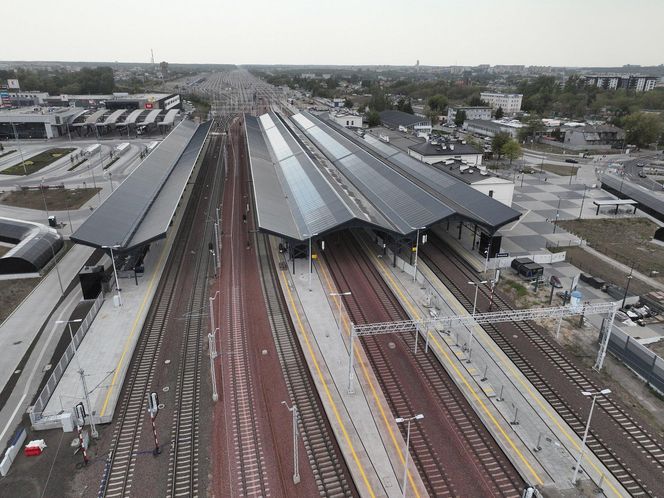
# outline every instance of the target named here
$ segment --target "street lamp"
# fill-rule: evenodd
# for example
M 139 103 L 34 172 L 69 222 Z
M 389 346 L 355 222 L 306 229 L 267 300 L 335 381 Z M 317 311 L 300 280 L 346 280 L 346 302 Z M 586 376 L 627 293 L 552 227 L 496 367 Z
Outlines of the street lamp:
M 634 265 L 632 264 L 630 271 L 630 273 L 627 277 L 627 282 L 622 302 L 622 306 L 620 306 L 624 309 L 629 287 L 632 277 Z
M 427 227 L 422 227 L 416 228 L 412 227 L 410 228 L 416 230 L 416 241 L 415 254 L 414 269 L 413 282 L 416 282 L 417 268 L 418 259 L 419 245 L 419 234 L 420 230 L 425 230 L 426 228 Z
M 116 266 L 113 253 L 113 249 L 117 249 L 121 247 L 121 246 L 117 244 L 112 246 L 100 246 L 104 249 L 110 249 L 110 254 L 112 262 L 115 277 L 117 294 L 118 296 L 118 301 L 119 307 L 122 307 L 121 289 L 120 289 Z
M 293 404 L 290 408 L 285 400 L 281 402 L 292 414 L 292 421 L 293 443 L 293 464 L 294 468 L 293 473 L 293 483 L 297 485 L 300 481 L 299 466 L 298 458 L 299 454 L 298 441 L 298 427 L 297 423 L 298 417 L 298 410 L 296 404 Z
M 403 480 L 402 493 L 402 497 L 405 498 L 406 495 L 407 483 L 408 461 L 409 457 L 409 446 L 410 434 L 411 422 L 414 420 L 420 420 L 424 418 L 424 414 L 418 414 L 412 417 L 406 418 L 400 417 L 395 419 L 396 424 L 400 424 L 406 422 L 407 424 L 407 434 L 405 452 L 404 475 Z
M 475 287 L 475 292 L 474 296 L 472 316 L 474 317 L 476 312 L 476 308 L 479 286 L 488 283 L 487 279 L 479 282 L 475 282 L 469 281 L 468 284 Z M 474 335 L 474 324 L 470 329 L 470 336 L 468 350 L 468 358 L 465 362 L 470 363 L 471 361 L 472 350 L 472 346 Z
M 66 323 L 68 326 L 71 342 L 74 349 L 74 357 L 76 360 L 78 368 L 78 372 L 80 377 L 84 393 L 84 397 L 88 408 L 88 412 L 90 415 L 90 422 L 91 434 L 93 438 L 97 438 L 98 434 L 93 419 L 93 412 L 88 393 L 84 370 L 82 368 L 79 360 L 77 351 L 78 349 L 74 340 L 73 332 L 71 326 L 72 323 L 81 323 L 83 319 L 75 319 L 73 320 L 58 320 L 54 323 L 59 324 Z
M 332 297 L 336 297 L 338 298 L 337 302 L 338 306 L 338 326 L 340 334 L 342 333 L 342 327 L 341 304 L 341 298 L 344 296 L 348 296 L 352 295 L 352 292 L 348 291 L 346 292 L 339 293 L 337 292 L 333 292 L 329 294 Z
M 28 176 L 27 175 L 27 169 L 25 163 L 23 154 L 22 149 L 16 127 L 14 122 L 11 123 L 12 126 L 19 151 L 24 172 L 24 175 Z
M 555 234 L 556 232 L 558 219 L 559 217 L 559 213 L 561 201 L 561 199 L 559 198 L 556 211 L 554 222 L 554 226 L 553 233 Z
M 596 400 L 597 396 L 605 396 L 611 393 L 611 389 L 604 389 L 600 391 L 595 392 L 582 391 L 581 394 L 587 397 L 592 397 L 592 402 L 583 437 L 579 455 L 573 476 L 572 480 L 572 484 L 576 484 L 581 464 L 582 459 L 585 451 L 586 442 L 592 415 Z
M 47 207 L 47 203 L 45 197 L 43 185 L 44 179 L 42 176 L 40 183 L 40 189 L 46 214 L 47 221 L 49 217 L 49 212 Z

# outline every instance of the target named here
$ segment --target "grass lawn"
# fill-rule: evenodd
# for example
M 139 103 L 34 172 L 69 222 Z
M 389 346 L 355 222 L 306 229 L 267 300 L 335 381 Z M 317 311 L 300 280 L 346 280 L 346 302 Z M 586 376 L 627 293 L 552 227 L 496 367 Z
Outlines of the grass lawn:
M 602 260 L 579 247 L 559 247 L 561 248 L 551 249 L 552 252 L 567 251 L 567 256 L 566 260 L 578 268 L 583 272 L 593 275 L 617 286 L 624 287 L 626 283 L 626 274 L 618 270 L 612 265 Z M 655 289 L 635 278 L 630 281 L 630 292 L 641 295 L 653 291 Z
M 22 190 L 0 193 L 0 204 L 8 205 L 16 207 L 35 209 L 40 210 L 44 210 L 44 199 L 45 197 L 48 210 L 59 211 L 70 209 L 78 209 L 101 190 L 100 188 L 58 189 L 49 188 L 43 190 L 44 198 L 42 196 L 42 190 Z
M 1 171 L 0 174 L 15 175 L 20 175 L 31 174 L 51 164 L 55 161 L 75 150 L 75 148 L 53 148 L 38 154 L 24 161 L 24 163 L 19 163 Z
M 576 176 L 579 168 L 578 166 L 567 166 L 548 164 L 543 164 L 541 167 L 542 170 L 561 176 Z M 533 166 L 533 168 L 537 170 L 540 169 L 540 166 Z
M 612 219 L 560 221 L 559 224 L 568 231 L 586 240 L 592 248 L 622 263 L 630 266 L 634 263 L 634 268 L 647 275 L 653 270 L 658 271 L 660 275 L 664 275 L 664 247 L 652 243 L 651 241 L 658 226 L 646 218 L 630 218 L 628 219 Z

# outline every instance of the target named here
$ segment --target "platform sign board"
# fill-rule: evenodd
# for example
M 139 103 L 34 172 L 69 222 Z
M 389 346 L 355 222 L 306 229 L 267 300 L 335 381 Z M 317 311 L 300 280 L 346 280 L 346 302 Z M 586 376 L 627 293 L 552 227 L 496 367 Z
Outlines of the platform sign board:
M 574 277 L 572 282 L 571 289 L 573 291 L 577 288 L 580 276 L 580 273 Z
M 498 258 L 505 258 L 509 257 L 509 252 L 498 252 L 500 253 L 496 253 L 495 257 Z
M 20 89 L 19 79 L 9 79 L 8 78 L 7 83 L 8 88 L 13 89 Z

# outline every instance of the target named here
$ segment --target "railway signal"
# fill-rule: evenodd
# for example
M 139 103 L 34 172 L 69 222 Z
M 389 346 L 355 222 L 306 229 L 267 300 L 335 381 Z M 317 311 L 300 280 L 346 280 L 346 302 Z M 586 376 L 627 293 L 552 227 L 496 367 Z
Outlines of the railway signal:
M 148 412 L 150 415 L 155 445 L 155 449 L 153 451 L 153 455 L 156 456 L 162 452 L 159 445 L 155 422 L 159 409 L 159 403 L 158 396 L 156 392 L 151 392 L 148 397 Z
M 87 452 L 87 445 L 84 440 L 82 431 L 85 419 L 86 414 L 84 406 L 82 402 L 79 402 L 74 408 L 74 412 L 76 417 L 76 421 L 79 441 L 80 449 L 81 449 L 84 461 L 84 465 L 87 466 L 89 460 Z

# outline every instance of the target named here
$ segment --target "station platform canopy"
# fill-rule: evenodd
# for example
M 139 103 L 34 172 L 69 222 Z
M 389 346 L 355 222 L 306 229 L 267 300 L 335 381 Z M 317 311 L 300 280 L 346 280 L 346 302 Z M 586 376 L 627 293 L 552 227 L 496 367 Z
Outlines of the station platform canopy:
M 178 124 L 174 129 L 89 217 L 70 237 L 74 242 L 98 248 L 116 246 L 118 252 L 129 251 L 164 237 L 193 170 L 203 152 L 205 142 L 210 130 L 211 121 L 198 125 L 192 121 L 186 120 Z
M 403 172 L 391 166 L 311 115 L 297 114 L 286 121 L 272 112 L 258 117 L 244 116 L 259 228 L 264 231 L 297 240 L 305 240 L 313 236 L 352 226 L 367 226 L 403 236 L 458 215 L 457 209 L 405 176 Z M 304 151 L 298 135 L 304 135 L 316 146 L 317 150 Z M 508 211 L 505 220 L 517 220 L 519 213 L 504 206 Z M 482 195 L 459 181 L 459 188 L 468 191 L 468 195 Z M 503 205 L 488 197 L 487 208 L 499 208 Z

